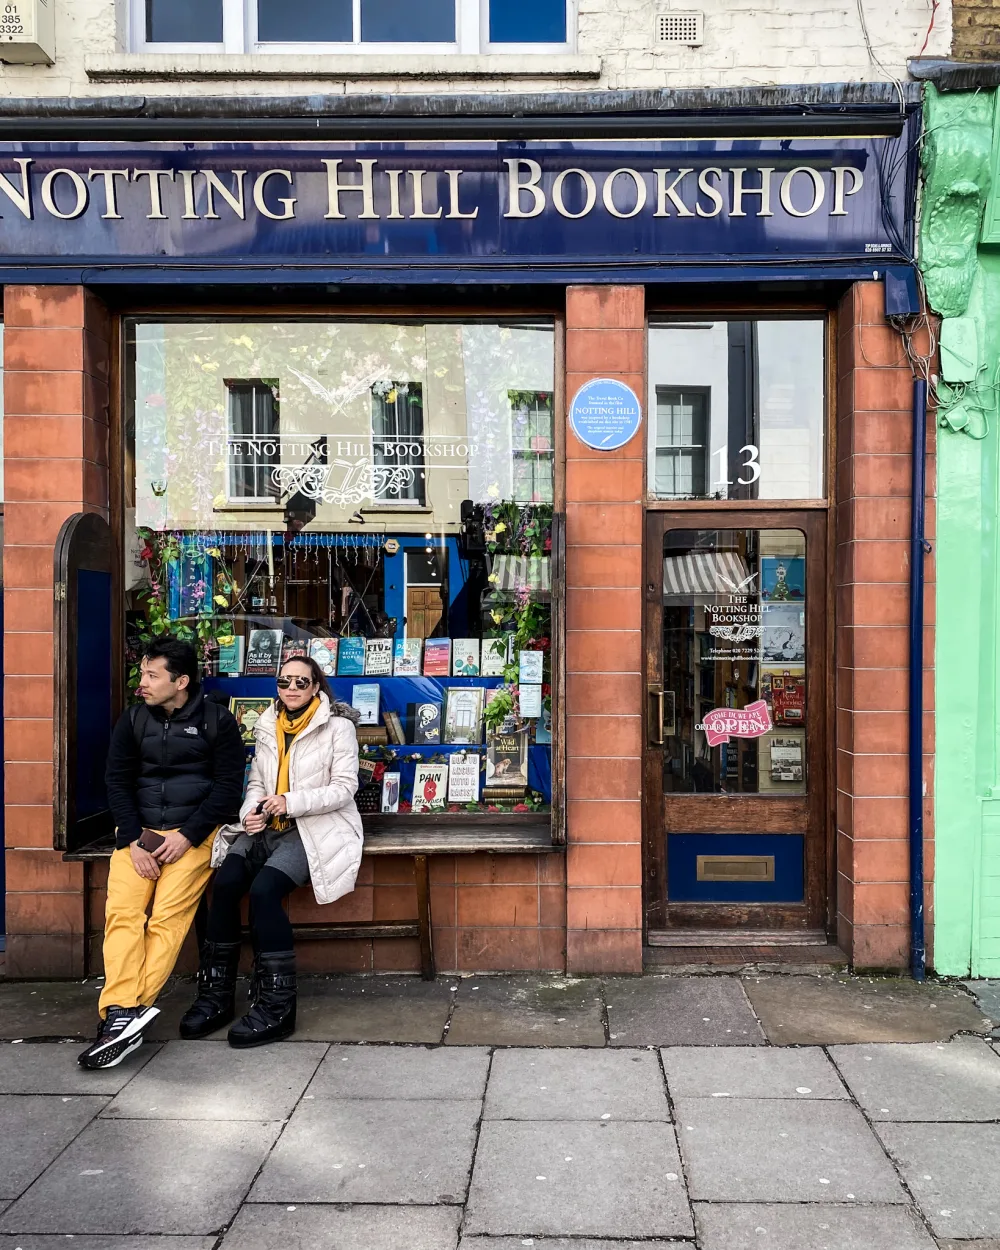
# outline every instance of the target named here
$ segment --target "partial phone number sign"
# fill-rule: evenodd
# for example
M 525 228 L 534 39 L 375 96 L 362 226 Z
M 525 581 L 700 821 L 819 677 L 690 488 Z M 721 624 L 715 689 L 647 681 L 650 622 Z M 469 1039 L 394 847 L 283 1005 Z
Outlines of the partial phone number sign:
M 635 392 L 624 383 L 614 379 L 600 378 L 590 380 L 580 387 L 570 405 L 569 422 L 576 437 L 587 446 L 595 450 L 610 451 L 619 449 L 631 440 L 639 430 L 642 419 L 641 403 Z

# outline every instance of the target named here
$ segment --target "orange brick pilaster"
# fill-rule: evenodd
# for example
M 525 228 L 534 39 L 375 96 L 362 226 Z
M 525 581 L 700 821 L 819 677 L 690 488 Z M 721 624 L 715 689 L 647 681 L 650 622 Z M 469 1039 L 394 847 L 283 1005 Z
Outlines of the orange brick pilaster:
M 642 544 L 645 423 L 624 448 L 613 452 L 591 451 L 567 431 L 566 497 L 567 501 L 567 971 L 571 973 L 639 973 L 642 969 Z M 630 385 L 645 405 L 645 335 L 643 287 L 570 287 L 567 293 L 566 322 L 567 400 L 592 377 L 614 377 Z
M 859 968 L 906 968 L 909 963 L 907 710 L 913 376 L 899 337 L 885 320 L 882 283 L 857 283 L 841 301 L 839 312 L 838 388 L 836 701 L 837 713 L 837 931 L 839 944 Z M 931 938 L 933 858 L 933 642 L 935 595 L 933 560 L 926 562 L 924 665 L 925 669 L 924 767 L 928 942 Z M 933 541 L 935 530 L 934 426 L 929 423 L 927 537 Z
M 82 866 L 65 863 L 53 847 L 53 559 L 55 539 L 65 518 L 83 509 L 108 513 L 108 453 L 110 322 L 103 305 L 81 287 L 7 287 L 4 296 L 4 447 L 5 467 L 4 584 L 4 663 L 7 973 L 9 977 L 80 976 L 84 968 Z

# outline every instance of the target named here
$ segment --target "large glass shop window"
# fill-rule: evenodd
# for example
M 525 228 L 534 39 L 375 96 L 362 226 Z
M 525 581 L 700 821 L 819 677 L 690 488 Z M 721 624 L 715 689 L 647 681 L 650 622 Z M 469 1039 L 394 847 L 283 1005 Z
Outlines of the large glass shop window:
M 672 321 L 651 324 L 649 334 L 649 410 L 651 415 L 648 477 L 650 494 L 660 499 L 811 499 L 825 496 L 824 322 L 820 319 Z
M 554 461 L 554 334 L 552 325 L 527 323 L 223 322 L 133 322 L 129 326 L 126 516 L 130 531 L 125 570 L 128 683 L 134 689 L 142 639 L 167 631 L 196 642 L 204 666 L 206 688 L 226 693 L 250 743 L 253 724 L 275 694 L 274 678 L 283 656 L 312 654 L 328 674 L 335 696 L 360 710 L 361 776 L 358 803 L 364 813 L 411 814 L 548 811 L 551 803 L 551 567 Z
M 661 712 L 665 792 L 678 793 L 801 795 L 806 792 L 806 539 L 798 529 L 742 529 L 734 530 L 671 530 L 663 538 L 663 684 Z

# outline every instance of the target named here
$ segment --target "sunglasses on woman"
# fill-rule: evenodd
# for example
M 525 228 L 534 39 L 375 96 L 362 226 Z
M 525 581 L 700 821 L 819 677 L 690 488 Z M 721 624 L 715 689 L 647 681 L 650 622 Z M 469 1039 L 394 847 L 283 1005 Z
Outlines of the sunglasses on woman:
M 313 684 L 313 679 L 302 676 L 292 677 L 281 676 L 277 678 L 277 686 L 281 689 L 288 689 L 294 684 L 295 688 L 299 690 L 305 690 Z

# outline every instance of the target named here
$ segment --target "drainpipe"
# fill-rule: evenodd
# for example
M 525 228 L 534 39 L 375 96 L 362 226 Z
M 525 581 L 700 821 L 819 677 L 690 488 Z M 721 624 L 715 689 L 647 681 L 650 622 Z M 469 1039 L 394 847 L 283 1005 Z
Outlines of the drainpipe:
M 924 627 L 924 557 L 928 547 L 925 538 L 925 511 L 927 382 L 917 378 L 914 382 L 912 424 L 913 433 L 910 556 L 911 567 L 910 588 L 909 706 L 908 729 L 910 916 L 910 954 L 911 974 L 916 981 L 924 981 L 926 956 L 925 940 L 923 832 L 923 649 Z

